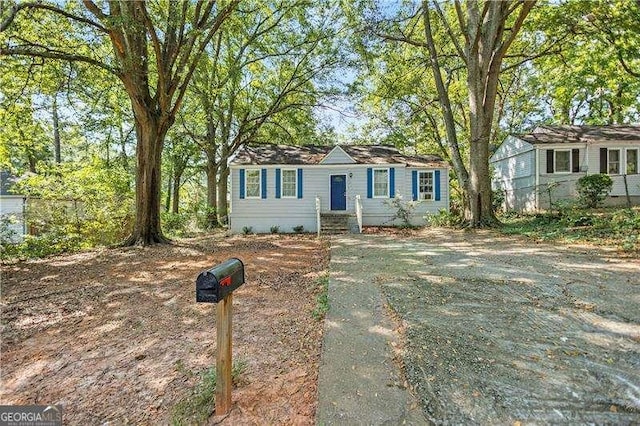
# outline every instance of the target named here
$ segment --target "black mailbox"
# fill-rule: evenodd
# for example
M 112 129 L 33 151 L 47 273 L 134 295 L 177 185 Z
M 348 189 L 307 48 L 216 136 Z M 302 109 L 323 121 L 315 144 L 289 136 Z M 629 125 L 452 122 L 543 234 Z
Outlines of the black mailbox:
M 215 303 L 219 302 L 227 295 L 246 282 L 244 276 L 244 266 L 241 260 L 236 258 L 232 258 L 208 270 L 201 272 L 196 279 L 196 302 Z

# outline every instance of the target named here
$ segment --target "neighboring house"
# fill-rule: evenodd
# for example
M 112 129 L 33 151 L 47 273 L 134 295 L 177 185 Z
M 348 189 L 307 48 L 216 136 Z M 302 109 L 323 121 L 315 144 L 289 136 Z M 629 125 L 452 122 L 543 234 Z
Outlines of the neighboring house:
M 3 223 L 0 226 L 0 231 L 4 234 L 1 239 L 9 238 L 14 242 L 21 242 L 26 232 L 25 216 L 26 198 L 24 195 L 13 194 L 12 189 L 15 178 L 9 173 L 5 171 L 0 171 L 0 219 Z
M 605 203 L 609 205 L 622 205 L 627 203 L 627 190 L 633 204 L 640 204 L 640 125 L 581 126 L 541 126 L 527 134 L 508 136 L 491 157 L 490 162 L 494 169 L 493 188 L 505 190 L 504 206 L 507 210 L 532 211 L 549 208 L 549 187 L 554 187 L 551 191 L 552 202 L 575 199 L 577 195 L 576 182 L 582 176 L 601 173 L 609 174 L 613 180 L 613 187 Z
M 321 228 L 332 219 L 329 214 L 350 217 L 356 226 L 401 224 L 398 220 L 392 221 L 397 210 L 387 204 L 399 195 L 403 201 L 417 200 L 417 205 L 411 218 L 412 224 L 425 224 L 424 216 L 449 207 L 448 165 L 439 157 L 431 155 L 423 156 L 413 156 L 403 155 L 394 147 L 376 145 L 344 146 L 290 146 L 262 144 L 242 147 L 230 163 L 231 179 L 231 205 L 229 219 L 231 233 L 241 233 L 245 227 L 251 227 L 253 232 L 264 233 L 277 225 L 280 232 L 292 232 L 294 227 L 301 226 L 308 232 L 317 232 L 319 221 Z

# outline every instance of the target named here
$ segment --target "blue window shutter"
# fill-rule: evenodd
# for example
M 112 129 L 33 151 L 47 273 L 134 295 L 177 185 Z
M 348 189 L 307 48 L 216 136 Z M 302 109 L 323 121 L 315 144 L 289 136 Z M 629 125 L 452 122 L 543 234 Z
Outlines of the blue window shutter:
M 389 171 L 389 197 L 394 199 L 395 195 L 395 168 L 390 168 Z
M 303 198 L 303 169 L 298 167 L 297 172 L 297 196 L 298 200 Z
M 434 185 L 435 197 L 435 201 L 440 201 L 441 197 L 440 182 L 440 170 L 436 170 L 435 172 L 434 170 Z
M 415 201 L 418 199 L 418 171 L 413 169 L 412 174 L 412 200 Z
M 261 168 L 261 183 L 262 191 L 261 198 L 266 200 L 267 196 L 267 169 L 263 168 L 262 170 Z
M 240 200 L 245 198 L 245 169 L 240 169 L 239 172 L 239 196 Z
M 281 198 L 281 169 L 277 168 L 275 170 L 275 198 L 277 199 Z
M 372 168 L 367 168 L 367 198 L 372 198 L 373 194 L 373 183 L 372 181 L 373 177 L 373 172 Z

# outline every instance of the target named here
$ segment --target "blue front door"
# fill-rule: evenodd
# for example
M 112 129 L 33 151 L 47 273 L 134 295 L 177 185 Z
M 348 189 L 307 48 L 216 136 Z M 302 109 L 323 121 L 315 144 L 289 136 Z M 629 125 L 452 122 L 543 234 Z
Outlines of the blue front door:
M 346 210 L 346 175 L 331 175 L 331 210 Z

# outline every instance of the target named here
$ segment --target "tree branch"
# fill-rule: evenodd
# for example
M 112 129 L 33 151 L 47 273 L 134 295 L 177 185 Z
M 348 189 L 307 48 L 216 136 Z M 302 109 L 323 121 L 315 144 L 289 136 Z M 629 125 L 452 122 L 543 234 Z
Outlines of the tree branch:
M 516 37 L 525 19 L 536 2 L 536 0 L 523 0 L 522 7 L 516 20 L 513 26 L 510 31 L 509 37 L 501 43 L 497 53 L 498 57 L 503 57 Z M 514 8 L 508 13 L 511 13 L 516 9 Z
M 0 25 L 0 32 L 5 31 L 11 24 L 20 10 L 29 8 L 30 9 L 41 9 L 50 11 L 75 21 L 87 24 L 105 33 L 107 32 L 107 28 L 96 22 L 81 16 L 78 16 L 52 5 L 40 3 L 19 3 L 13 7 L 9 15 Z
M 81 55 L 77 55 L 48 49 L 43 51 L 36 51 L 21 47 L 10 48 L 0 47 L 0 56 L 5 55 L 36 57 L 48 59 L 53 59 L 87 63 L 101 68 L 117 76 L 120 76 L 118 72 L 109 66 L 95 59 Z
M 448 34 L 450 39 L 454 45 L 457 52 L 461 59 L 467 64 L 468 60 L 465 53 L 459 43 L 451 27 L 442 10 L 436 1 L 433 2 L 436 12 L 440 18 Z
M 405 43 L 422 48 L 426 48 L 427 44 L 421 41 L 411 39 L 405 36 L 396 36 L 388 34 L 375 33 L 375 35 L 385 40 L 401 42 Z

